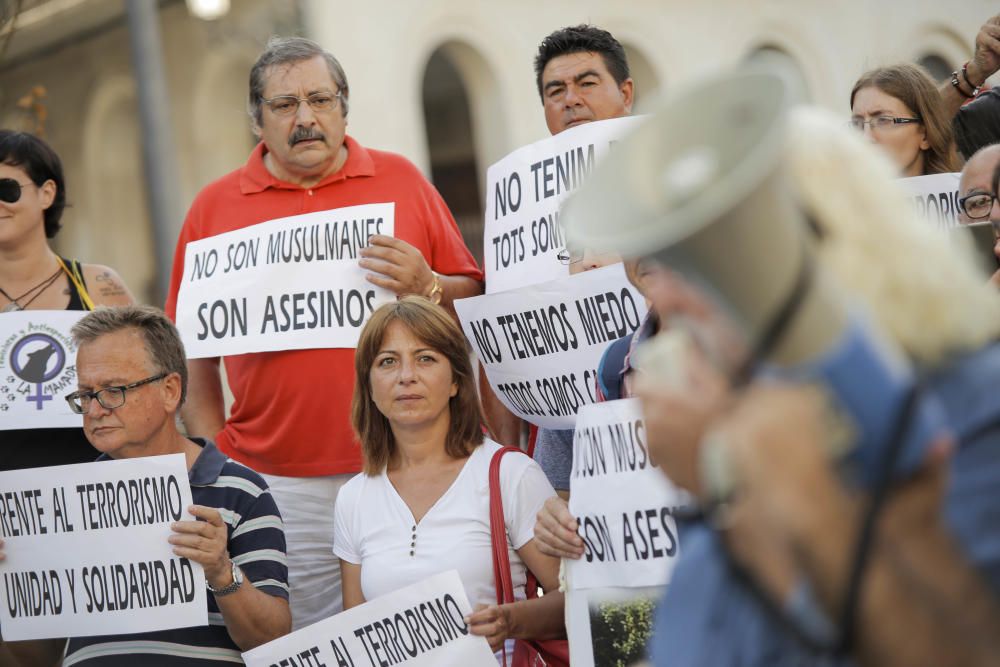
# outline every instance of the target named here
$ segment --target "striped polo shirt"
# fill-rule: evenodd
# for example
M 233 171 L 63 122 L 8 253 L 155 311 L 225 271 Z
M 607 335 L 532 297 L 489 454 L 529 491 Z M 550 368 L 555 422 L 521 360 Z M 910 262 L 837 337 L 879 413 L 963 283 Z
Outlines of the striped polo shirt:
M 228 458 L 211 442 L 198 438 L 190 438 L 204 449 L 189 471 L 193 503 L 219 510 L 227 526 L 229 557 L 244 572 L 245 580 L 267 594 L 288 599 L 285 537 L 279 511 L 263 479 L 252 470 Z M 72 638 L 68 644 L 64 667 L 163 667 L 243 664 L 239 649 L 230 637 L 213 594 L 207 593 L 209 625 L 137 634 Z M 108 460 L 103 454 L 98 460 Z

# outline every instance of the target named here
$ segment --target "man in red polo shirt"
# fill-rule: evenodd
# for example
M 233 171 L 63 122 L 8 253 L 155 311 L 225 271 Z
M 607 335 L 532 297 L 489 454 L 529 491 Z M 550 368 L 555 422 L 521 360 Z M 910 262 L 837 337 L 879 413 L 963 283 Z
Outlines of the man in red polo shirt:
M 187 243 L 275 219 L 356 205 L 383 202 L 395 202 L 395 237 L 373 236 L 360 261 L 369 281 L 398 295 L 423 294 L 451 309 L 453 300 L 482 293 L 482 276 L 442 198 L 411 163 L 397 155 L 364 148 L 346 134 L 349 88 L 338 60 L 311 41 L 299 38 L 272 39 L 251 70 L 249 100 L 254 132 L 261 140 L 244 166 L 203 188 L 191 207 L 178 241 L 166 311 L 174 318 Z M 311 349 L 225 356 L 223 360 L 235 400 L 228 421 L 225 416 L 218 358 L 190 360 L 190 398 L 182 415 L 189 434 L 214 438 L 222 451 L 264 475 L 283 515 L 288 546 L 289 584 L 294 626 L 298 628 L 338 612 L 341 602 L 339 566 L 332 552 L 333 506 L 339 486 L 361 469 L 361 454 L 348 420 L 354 382 L 353 349 Z

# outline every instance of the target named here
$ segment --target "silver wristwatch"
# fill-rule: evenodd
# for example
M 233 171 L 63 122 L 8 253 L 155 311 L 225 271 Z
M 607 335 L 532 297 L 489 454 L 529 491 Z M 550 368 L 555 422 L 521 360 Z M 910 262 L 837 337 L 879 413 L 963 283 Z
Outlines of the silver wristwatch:
M 213 593 L 216 598 L 222 597 L 236 592 L 240 587 L 244 580 L 243 574 L 235 562 L 231 562 L 231 572 L 233 581 L 228 585 L 218 589 L 213 588 L 206 578 L 206 588 Z

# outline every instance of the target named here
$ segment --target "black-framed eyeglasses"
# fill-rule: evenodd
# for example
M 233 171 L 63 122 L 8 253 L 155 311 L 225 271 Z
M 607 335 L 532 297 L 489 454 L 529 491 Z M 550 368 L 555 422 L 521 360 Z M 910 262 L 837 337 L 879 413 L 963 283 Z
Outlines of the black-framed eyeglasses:
M 874 131 L 889 129 L 900 125 L 914 123 L 922 123 L 921 117 L 896 117 L 884 115 L 866 120 L 860 117 L 853 118 L 848 122 L 848 126 L 863 133 L 866 124 Z
M 126 398 L 126 391 L 161 380 L 169 375 L 169 373 L 163 373 L 126 385 L 107 387 L 97 391 L 78 391 L 68 395 L 65 398 L 71 410 L 78 414 L 84 414 L 89 410 L 92 400 L 96 399 L 100 406 L 108 410 L 112 410 L 124 405 Z
M 583 253 L 570 252 L 567 248 L 563 248 L 558 252 L 556 257 L 560 263 L 568 265 L 580 262 L 583 258 Z
M 301 102 L 307 102 L 314 112 L 327 112 L 335 110 L 339 104 L 342 93 L 316 92 L 304 98 L 288 95 L 277 96 L 262 100 L 274 114 L 281 116 L 289 116 L 297 112 Z
M 986 218 L 989 216 L 996 198 L 993 194 L 980 192 L 978 193 L 973 193 L 959 199 L 958 203 L 969 219 L 976 220 Z
M 34 184 L 29 182 L 23 184 L 12 178 L 0 178 L 0 201 L 7 203 L 15 203 L 20 200 L 22 188 Z

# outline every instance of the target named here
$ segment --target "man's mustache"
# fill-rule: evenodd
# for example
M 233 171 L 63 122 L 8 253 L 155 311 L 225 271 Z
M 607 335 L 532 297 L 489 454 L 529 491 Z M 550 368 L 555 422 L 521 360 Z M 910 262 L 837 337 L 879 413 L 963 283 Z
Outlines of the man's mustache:
M 320 132 L 312 128 L 299 127 L 294 130 L 288 141 L 289 145 L 292 146 L 302 141 L 311 140 L 319 140 L 325 142 L 325 136 Z

